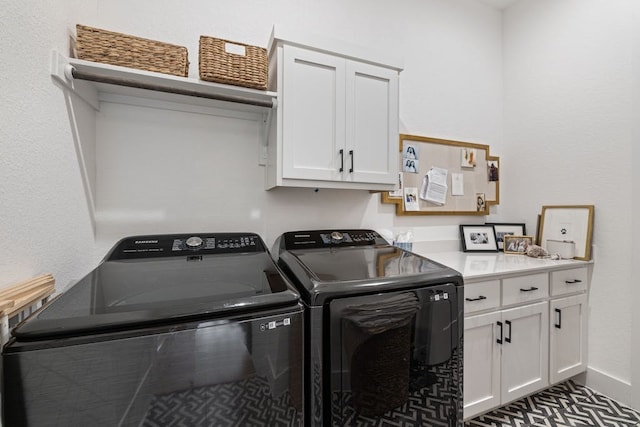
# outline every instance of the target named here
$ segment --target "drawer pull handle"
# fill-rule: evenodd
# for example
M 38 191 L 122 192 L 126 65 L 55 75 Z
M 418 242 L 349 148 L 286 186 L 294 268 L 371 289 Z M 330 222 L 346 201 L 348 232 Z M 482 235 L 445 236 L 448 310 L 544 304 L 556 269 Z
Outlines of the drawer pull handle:
M 505 337 L 505 342 L 510 343 L 511 343 L 511 321 L 507 320 L 505 322 L 508 327 L 508 337 Z
M 561 309 L 556 308 L 555 311 L 558 315 L 558 323 L 554 324 L 555 328 L 561 329 L 561 325 L 562 315 Z
M 521 293 L 522 292 L 529 292 L 534 291 L 540 289 L 538 288 L 533 286 L 528 289 L 526 289 L 520 288 Z
M 343 172 L 344 170 L 344 150 L 342 149 L 340 149 L 339 152 L 341 159 L 341 165 L 339 169 L 339 172 Z
M 480 295 L 479 297 L 475 298 L 465 298 L 465 300 L 470 302 L 483 300 L 488 299 L 484 296 Z
M 582 283 L 582 281 L 578 279 L 576 279 L 569 281 L 570 280 L 566 280 L 565 283 L 567 284 L 571 284 Z
M 500 335 L 499 333 L 500 338 L 497 338 L 497 342 L 498 344 L 502 344 L 503 342 L 503 326 L 502 322 L 498 321 L 497 320 L 497 325 L 500 329 Z

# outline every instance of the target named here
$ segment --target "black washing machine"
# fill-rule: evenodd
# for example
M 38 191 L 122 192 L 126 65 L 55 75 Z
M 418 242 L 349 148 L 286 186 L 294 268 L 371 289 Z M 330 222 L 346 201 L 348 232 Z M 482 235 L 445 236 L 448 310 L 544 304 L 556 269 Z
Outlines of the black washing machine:
M 278 264 L 297 287 L 305 307 L 305 426 L 462 426 L 463 278 L 457 271 L 410 252 L 390 245 L 376 232 L 369 230 L 315 230 L 283 233 L 276 241 L 272 253 Z
M 196 426 L 302 425 L 303 355 L 303 310 L 298 294 L 274 263 L 259 236 L 251 233 L 205 233 L 194 235 L 160 235 L 129 237 L 119 242 L 97 268 L 14 329 L 12 338 L 3 350 L 3 426 L 155 426 L 182 425 Z

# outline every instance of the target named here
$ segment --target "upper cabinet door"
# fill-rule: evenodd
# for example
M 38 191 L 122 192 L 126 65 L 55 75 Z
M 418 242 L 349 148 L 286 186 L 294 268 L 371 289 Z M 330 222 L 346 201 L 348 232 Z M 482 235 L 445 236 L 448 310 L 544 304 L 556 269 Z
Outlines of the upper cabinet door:
M 348 174 L 344 174 L 347 180 L 357 182 L 385 183 L 392 184 L 397 183 L 398 135 L 398 71 L 355 61 L 347 60 L 346 68 L 346 146 Z
M 283 87 L 280 105 L 283 115 L 282 144 L 283 178 L 335 181 L 342 179 L 348 155 L 344 152 L 345 140 L 345 59 L 288 45 L 284 47 Z

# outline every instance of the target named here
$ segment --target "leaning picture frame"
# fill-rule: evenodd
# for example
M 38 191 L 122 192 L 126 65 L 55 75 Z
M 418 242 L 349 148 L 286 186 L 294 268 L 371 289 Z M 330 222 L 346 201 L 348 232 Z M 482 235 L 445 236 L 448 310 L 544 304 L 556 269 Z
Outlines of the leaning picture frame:
M 517 235 L 506 235 L 504 238 L 504 254 L 525 254 L 529 246 L 533 245 L 533 236 Z
M 494 228 L 496 236 L 496 240 L 498 244 L 498 249 L 502 250 L 504 246 L 503 245 L 504 236 L 509 235 L 513 235 L 522 236 L 526 235 L 526 227 L 525 223 L 485 223 L 485 225 L 492 225 Z
M 496 238 L 494 227 L 490 225 L 476 225 L 460 224 L 460 234 L 462 246 L 464 252 L 497 252 L 498 248 Z
M 540 240 L 538 244 L 547 250 L 547 240 L 557 240 L 571 242 L 575 242 L 575 254 L 574 259 L 583 260 L 590 260 L 593 230 L 594 214 L 594 205 L 569 205 L 565 206 L 543 206 L 542 209 L 540 223 Z

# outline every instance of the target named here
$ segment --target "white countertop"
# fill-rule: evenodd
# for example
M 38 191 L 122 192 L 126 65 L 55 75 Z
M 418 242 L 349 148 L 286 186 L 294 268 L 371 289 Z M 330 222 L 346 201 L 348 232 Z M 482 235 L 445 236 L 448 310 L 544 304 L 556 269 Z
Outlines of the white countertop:
M 592 263 L 592 261 L 582 261 L 570 259 L 564 259 L 558 260 L 534 258 L 525 255 L 511 254 L 505 254 L 501 252 L 462 252 L 458 251 L 434 252 L 430 245 L 419 242 L 413 242 L 412 252 L 420 255 L 459 271 L 465 280 L 482 279 L 490 279 L 494 276 L 501 276 L 513 274 L 524 274 L 563 269 L 582 266 Z

